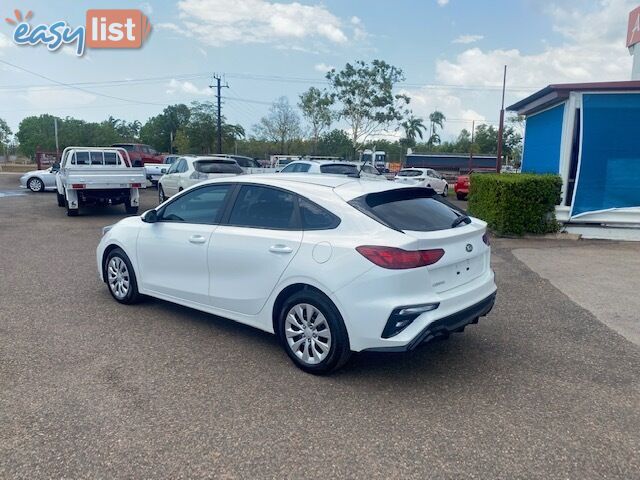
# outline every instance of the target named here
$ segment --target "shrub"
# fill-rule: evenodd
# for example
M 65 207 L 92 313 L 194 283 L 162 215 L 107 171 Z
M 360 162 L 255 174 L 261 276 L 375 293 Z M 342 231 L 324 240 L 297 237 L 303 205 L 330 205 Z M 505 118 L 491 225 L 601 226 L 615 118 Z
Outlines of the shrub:
M 487 222 L 489 227 L 499 235 L 521 235 L 525 233 L 541 234 L 555 232 L 559 230 L 559 225 L 555 218 L 555 205 L 559 204 L 562 181 L 559 175 L 515 174 L 471 174 L 468 208 L 470 214 Z

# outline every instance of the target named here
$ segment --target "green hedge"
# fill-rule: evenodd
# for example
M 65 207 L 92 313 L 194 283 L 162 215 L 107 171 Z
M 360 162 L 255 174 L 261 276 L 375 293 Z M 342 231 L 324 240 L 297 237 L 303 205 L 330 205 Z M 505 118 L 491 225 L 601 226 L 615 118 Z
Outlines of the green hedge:
M 561 178 L 557 175 L 515 174 L 471 174 L 468 208 L 470 214 L 487 222 L 490 229 L 500 235 L 522 235 L 526 233 L 540 234 L 556 232 L 560 228 L 555 218 L 555 205 L 559 204 L 562 184 Z

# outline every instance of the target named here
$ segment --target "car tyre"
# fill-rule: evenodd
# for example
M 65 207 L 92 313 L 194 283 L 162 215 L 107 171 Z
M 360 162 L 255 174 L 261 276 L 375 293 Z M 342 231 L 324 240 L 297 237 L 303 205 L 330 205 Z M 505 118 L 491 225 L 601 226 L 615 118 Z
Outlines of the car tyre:
M 65 207 L 65 199 L 64 195 L 59 194 L 61 193 L 56 192 L 57 200 L 57 205 L 60 207 Z
M 279 313 L 277 325 L 277 334 L 283 347 L 290 358 L 299 368 L 308 373 L 319 375 L 330 373 L 342 367 L 350 358 L 351 352 L 347 331 L 343 319 L 335 305 L 323 294 L 315 290 L 306 289 L 297 292 L 290 296 L 284 303 Z
M 68 200 L 67 202 L 65 199 L 65 203 L 67 216 L 71 217 L 75 217 L 79 215 L 79 208 L 75 209 L 71 209 L 69 206 Z
M 461 201 L 466 199 L 466 195 L 464 194 L 457 193 L 456 195 L 458 200 L 462 200 Z
M 114 248 L 108 255 L 103 265 L 104 275 L 110 293 L 114 299 L 120 303 L 130 305 L 141 301 L 141 295 L 138 290 L 136 276 L 130 261 L 125 252 L 119 248 Z
M 448 185 L 445 185 L 443 189 L 442 197 L 443 195 L 443 197 L 447 197 L 448 195 Z
M 158 184 L 158 190 L 159 204 L 160 204 L 167 200 L 167 198 L 165 195 L 163 188 L 161 184 Z
M 40 193 L 45 191 L 44 183 L 41 179 L 36 177 L 31 177 L 27 182 L 27 186 L 31 191 L 35 193 Z
M 138 212 L 139 208 L 140 207 L 131 205 L 130 201 L 128 200 L 126 201 L 125 202 L 125 209 L 126 213 L 132 215 L 136 215 Z

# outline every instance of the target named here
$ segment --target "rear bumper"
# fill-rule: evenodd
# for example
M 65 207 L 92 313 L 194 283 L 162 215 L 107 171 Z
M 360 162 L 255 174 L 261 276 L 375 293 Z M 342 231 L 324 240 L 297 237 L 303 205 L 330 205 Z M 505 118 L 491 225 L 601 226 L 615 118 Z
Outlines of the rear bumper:
M 430 324 L 425 328 L 410 342 L 406 345 L 402 346 L 385 347 L 369 348 L 364 351 L 397 352 L 405 352 L 413 350 L 420 345 L 428 342 L 438 337 L 446 337 L 452 333 L 460 331 L 467 325 L 478 322 L 479 317 L 487 315 L 492 309 L 495 303 L 496 293 L 494 293 L 477 303 L 460 311 L 446 317 L 437 320 Z

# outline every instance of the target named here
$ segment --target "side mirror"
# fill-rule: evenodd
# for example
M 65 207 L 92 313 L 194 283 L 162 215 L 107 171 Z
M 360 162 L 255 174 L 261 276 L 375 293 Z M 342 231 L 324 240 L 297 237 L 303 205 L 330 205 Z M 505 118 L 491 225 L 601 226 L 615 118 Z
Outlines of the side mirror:
M 51 172 L 56 172 L 60 170 L 60 164 L 58 163 L 53 163 L 51 167 Z
M 156 223 L 158 220 L 158 216 L 156 210 L 152 209 L 147 211 L 141 216 L 141 220 L 146 223 Z
M 161 171 L 162 174 L 166 174 L 167 173 L 167 169 L 166 168 L 162 168 Z

